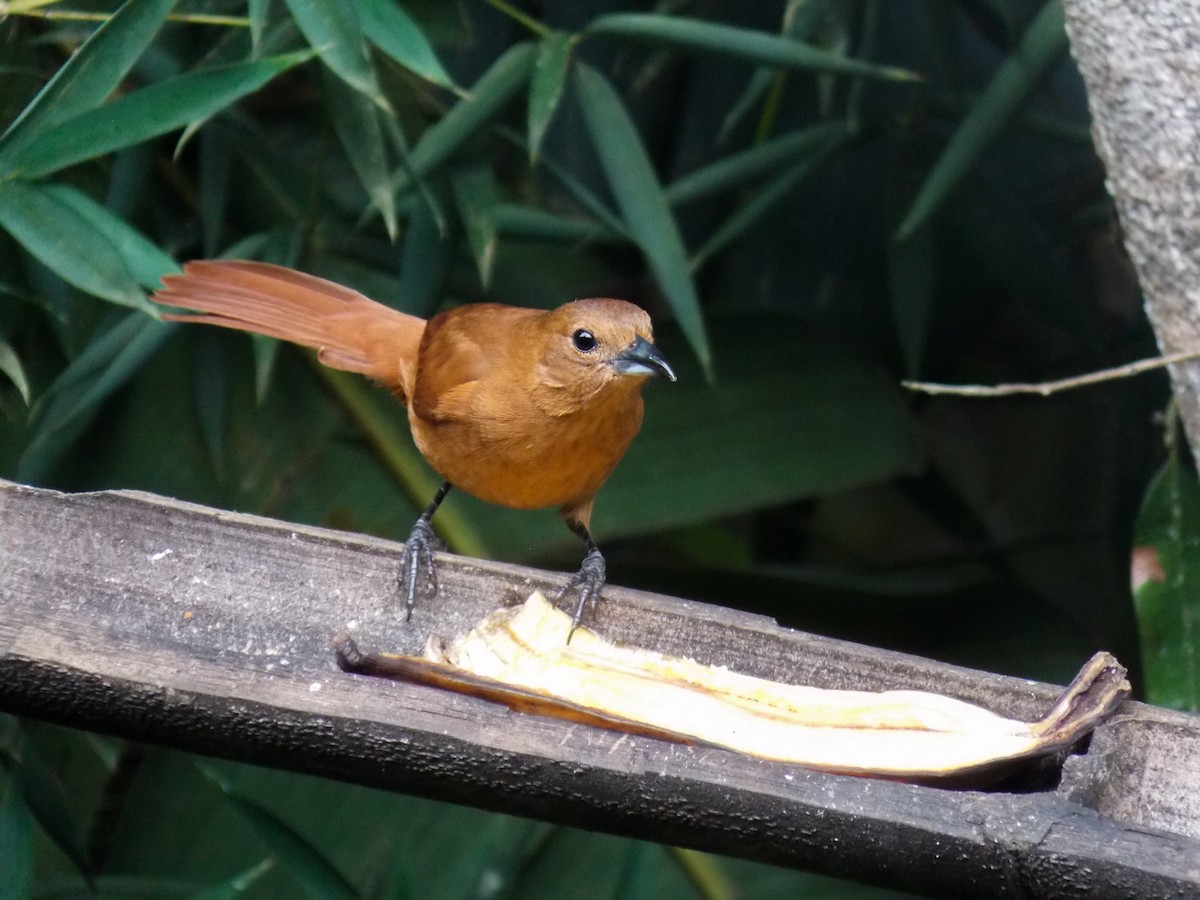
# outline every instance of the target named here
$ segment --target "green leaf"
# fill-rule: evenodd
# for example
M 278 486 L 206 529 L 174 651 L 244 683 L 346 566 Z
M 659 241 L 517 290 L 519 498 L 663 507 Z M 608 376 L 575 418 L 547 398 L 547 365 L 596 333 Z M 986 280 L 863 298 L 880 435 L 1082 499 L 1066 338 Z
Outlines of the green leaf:
M 15 156 L 14 164 L 23 176 L 31 178 L 45 175 L 82 161 L 129 146 L 185 126 L 192 121 L 210 116 L 260 88 L 278 74 L 310 58 L 312 53 L 304 51 L 252 62 L 189 73 L 164 80 L 73 117 L 41 135 Z
M 390 106 L 381 93 L 368 53 L 357 11 L 358 4 L 350 2 L 329 2 L 325 0 L 285 0 L 294 21 L 309 44 L 329 68 L 355 90 L 362 93 L 383 109 L 390 110 Z
M 538 241 L 572 243 L 597 241 L 614 242 L 626 242 L 625 236 L 588 219 L 558 215 L 537 207 L 511 203 L 499 203 L 491 210 L 499 233 L 507 237 L 532 239 Z
M 98 411 L 100 404 L 122 386 L 162 344 L 177 327 L 177 323 L 165 323 L 140 313 L 131 312 L 89 345 L 52 384 L 35 406 L 33 434 L 21 457 L 18 467 L 18 478 L 29 483 L 39 482 L 52 465 L 71 449 L 71 445 Z
M 401 308 L 408 313 L 423 317 L 431 316 L 440 303 L 454 260 L 459 234 L 457 223 L 443 234 L 434 210 L 424 196 L 418 195 L 414 210 L 409 218 L 401 252 L 400 273 L 400 288 Z
M 915 471 L 920 459 L 912 424 L 890 373 L 840 342 L 781 316 L 726 316 L 713 323 L 715 362 L 722 376 L 713 386 L 705 385 L 695 365 L 677 356 L 678 338 L 667 332 L 655 337 L 680 376 L 676 384 L 652 382 L 647 388 L 644 427 L 597 500 L 595 521 L 598 534 L 641 533 L 781 504 Z
M 573 175 L 567 168 L 559 164 L 549 157 L 542 155 L 539 161 L 540 168 L 551 175 L 576 202 L 596 219 L 611 234 L 630 239 L 625 223 L 578 178 Z M 497 126 L 497 133 L 515 146 L 529 152 L 528 143 L 520 134 L 504 126 Z
M 358 0 L 357 7 L 362 30 L 366 37 L 384 53 L 401 65 L 430 82 L 451 89 L 455 88 L 453 81 L 440 62 L 432 46 L 417 24 L 395 0 Z
M 713 900 L 733 900 L 746 894 L 746 885 L 742 882 L 733 880 L 723 869 L 724 860 L 719 857 L 694 850 L 675 847 L 666 847 L 666 853 L 673 864 L 686 876 L 689 883 L 695 887 L 700 895 Z
M 356 900 L 358 894 L 345 878 L 315 846 L 272 812 L 235 790 L 230 784 L 208 765 L 197 763 L 198 768 L 220 789 L 233 808 L 244 818 L 277 859 L 282 869 L 290 874 L 299 888 L 313 900 Z
M 27 406 L 30 401 L 30 389 L 27 377 L 19 357 L 7 341 L 0 339 L 0 372 L 7 376 L 19 392 Z
M 231 185 L 230 180 L 233 146 L 229 136 L 222 128 L 205 128 L 201 133 L 198 148 L 198 201 L 200 222 L 203 234 L 203 256 L 208 257 L 217 256 L 222 244 Z
M 397 206 L 407 214 L 411 214 L 411 206 L 420 201 L 424 202 L 435 219 L 440 232 L 446 232 L 447 222 L 440 202 L 427 180 L 412 167 L 411 147 L 403 130 L 395 117 L 389 116 L 383 119 L 383 124 L 394 151 L 398 157 L 403 178 L 396 181 L 397 184 L 405 183 L 403 179 L 407 179 L 407 183 L 415 186 L 415 196 L 411 193 L 397 199 Z
M 475 84 L 467 97 L 461 100 L 423 134 L 412 150 L 409 158 L 412 169 L 418 176 L 425 175 L 449 157 L 503 108 L 529 80 L 533 67 L 537 48 L 533 43 L 525 42 L 514 46 L 504 53 Z M 406 185 L 410 178 L 401 171 L 401 186 Z
M 620 868 L 619 879 L 612 895 L 624 900 L 653 900 L 655 894 L 653 876 L 662 865 L 662 856 L 663 850 L 661 846 L 638 840 L 627 841 L 625 860 Z
M 578 36 L 560 32 L 551 32 L 539 41 L 536 60 L 530 87 L 528 107 L 528 144 L 530 163 L 535 165 L 541 143 L 562 97 L 567 77 L 570 55 Z
M 867 76 L 900 81 L 918 81 L 921 77 L 904 69 L 870 64 L 813 47 L 785 37 L 749 29 L 695 20 L 654 14 L 620 13 L 600 16 L 587 27 L 586 34 L 627 38 L 659 46 L 674 47 L 736 58 L 763 65 L 802 70 Z
M 396 240 L 398 228 L 395 198 L 379 120 L 380 110 L 363 94 L 350 88 L 340 78 L 330 75 L 324 79 L 330 117 L 343 148 L 373 207 L 382 215 L 389 238 Z
M 105 235 L 98 232 L 93 223 L 62 200 L 62 190 L 16 181 L 0 182 L 0 228 L 4 229 L 34 257 L 65 281 L 84 291 L 118 304 L 144 309 L 149 305 L 117 249 Z
M 203 889 L 196 884 L 178 879 L 143 876 L 106 876 L 97 879 L 94 887 L 77 880 L 68 880 L 61 877 L 39 881 L 37 892 L 33 896 L 39 900 L 142 900 L 194 900 Z
M 30 815 L 58 850 L 66 856 L 86 882 L 92 884 L 93 872 L 85 848 L 81 831 L 74 817 L 62 781 L 30 744 L 25 743 L 19 758 L 0 757 L 0 774 L 5 768 L 11 772 L 13 788 L 18 791 Z
M 767 67 L 759 67 L 753 74 L 743 94 L 725 115 L 717 139 L 717 144 L 724 144 L 733 132 L 756 104 L 760 102 L 774 83 L 777 73 L 775 69 Z
M 24 898 L 32 896 L 33 876 L 33 829 L 30 814 L 21 798 L 15 774 L 0 763 L 0 870 L 3 874 L 2 892 L 5 897 Z
M 763 176 L 803 158 L 824 152 L 831 143 L 839 142 L 848 136 L 844 122 L 833 122 L 812 126 L 762 142 L 744 151 L 728 156 L 678 179 L 666 188 L 667 199 L 674 206 L 740 187 L 747 182 Z
M 926 342 L 931 330 L 929 321 L 935 292 L 935 280 L 938 261 L 931 236 L 927 230 L 921 230 L 902 241 L 893 241 L 887 249 L 888 265 L 889 298 L 893 317 L 904 357 L 906 374 L 912 379 L 919 375 L 924 357 Z
M 129 0 L 91 35 L 56 73 L 8 128 L 0 139 L 0 173 L 6 173 L 12 169 L 11 160 L 30 140 L 63 121 L 97 106 L 114 90 L 153 39 L 175 4 L 175 0 Z
M 576 68 L 576 83 L 586 124 L 609 185 L 630 233 L 645 255 L 648 264 L 704 370 L 706 378 L 712 378 L 712 358 L 696 291 L 689 270 L 683 241 L 669 207 L 668 201 L 636 128 L 614 88 L 600 72 L 586 64 Z
M 709 237 L 693 256 L 692 267 L 699 270 L 711 257 L 760 221 L 766 214 L 813 174 L 828 157 L 835 148 L 849 138 L 849 132 L 844 132 L 840 137 L 836 137 L 828 142 L 819 150 L 770 181 L 751 198 L 731 214 Z
M 197 422 L 213 467 L 219 479 L 223 479 L 226 471 L 226 445 L 228 380 L 226 376 L 228 369 L 222 358 L 224 345 L 214 329 L 196 329 L 200 332 L 193 339 L 196 347 L 194 377 L 192 382 Z
M 1181 463 L 1179 451 L 1173 447 L 1170 457 L 1149 488 L 1135 526 L 1134 568 L 1144 574 L 1133 595 L 1140 639 L 1147 701 L 1155 704 L 1200 713 L 1200 484 L 1195 473 Z
M 117 215 L 82 192 L 64 185 L 48 183 L 41 187 L 47 195 L 68 207 L 85 221 L 115 248 L 125 267 L 143 288 L 158 289 L 163 275 L 181 270 L 179 265 L 166 253 Z
M 725 116 L 718 134 L 718 143 L 724 143 L 753 107 L 766 97 L 766 105 L 772 105 L 772 96 L 767 93 L 779 85 L 779 71 L 776 67 L 761 66 L 755 70 L 742 95 Z M 801 43 L 807 42 L 828 15 L 831 0 L 788 0 L 785 7 L 781 36 Z M 871 56 L 860 47 L 859 52 L 861 56 Z M 760 134 L 765 123 L 765 117 L 760 123 Z
M 250 21 L 250 29 L 253 58 L 258 58 L 262 47 L 262 39 L 268 21 L 271 0 L 248 0 L 248 14 Z
M 496 197 L 491 168 L 485 165 L 476 165 L 450 173 L 450 182 L 461 220 L 478 269 L 481 284 L 486 291 L 489 286 L 497 248 L 497 228 L 494 215 Z
M 902 241 L 923 225 L 976 163 L 985 150 L 1018 112 L 1021 104 L 1067 47 L 1063 8 L 1058 0 L 1048 0 L 1026 31 L 1015 51 L 999 68 L 990 83 L 952 135 L 946 147 L 927 176 L 895 236 Z
M 275 866 L 275 857 L 268 857 L 260 862 L 220 883 L 196 893 L 192 896 L 190 900 L 235 900 L 247 892 L 268 872 Z

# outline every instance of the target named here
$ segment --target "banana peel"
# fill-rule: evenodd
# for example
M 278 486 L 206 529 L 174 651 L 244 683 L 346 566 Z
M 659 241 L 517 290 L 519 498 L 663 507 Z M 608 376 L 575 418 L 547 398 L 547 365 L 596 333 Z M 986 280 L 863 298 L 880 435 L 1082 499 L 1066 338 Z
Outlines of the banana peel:
M 1010 769 L 1014 762 L 1067 750 L 1104 720 L 1130 692 L 1125 670 L 1109 653 L 1096 653 L 1045 716 L 1034 722 L 1016 721 L 952 697 L 915 690 L 863 691 L 826 689 L 775 682 L 638 648 L 616 645 L 581 627 L 571 633 L 571 619 L 536 592 L 521 605 L 492 611 L 474 629 L 451 641 L 431 637 L 421 658 L 361 653 L 347 637 L 337 639 L 338 662 L 344 670 L 425 684 L 498 702 L 515 710 L 684 743 L 719 746 L 753 756 L 831 772 L 920 781 L 938 780 Z

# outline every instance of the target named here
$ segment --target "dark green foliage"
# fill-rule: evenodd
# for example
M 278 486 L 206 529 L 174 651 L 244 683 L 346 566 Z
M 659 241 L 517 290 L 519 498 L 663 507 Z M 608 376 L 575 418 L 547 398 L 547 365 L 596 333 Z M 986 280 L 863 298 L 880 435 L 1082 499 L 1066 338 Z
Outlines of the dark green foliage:
M 1194 472 L 1184 464 L 1173 434 L 1167 463 L 1152 483 L 1140 513 L 1135 534 L 1137 559 L 1140 563 L 1135 596 L 1145 673 L 1147 701 L 1162 705 L 1200 713 L 1200 588 L 1200 485 Z
M 548 307 L 579 296 L 623 296 L 647 306 L 681 383 L 648 386 L 646 427 L 598 501 L 595 525 L 609 555 L 611 580 L 766 611 L 789 624 L 1004 671 L 1062 680 L 1097 646 L 1139 669 L 1128 564 L 1135 511 L 1163 452 L 1153 417 L 1167 396 L 1157 376 L 1044 400 L 957 401 L 903 395 L 900 377 L 966 382 L 1027 381 L 1073 374 L 1152 354 L 1153 345 L 1091 146 L 1082 88 L 1066 54 L 1058 3 L 688 2 L 614 10 L 609 2 L 403 2 L 95 0 L 88 18 L 43 19 L 56 3 L 0 22 L 0 476 L 68 489 L 138 488 L 288 519 L 402 537 L 438 482 L 413 448 L 401 413 L 384 393 L 266 340 L 158 322 L 145 294 L 183 259 L 243 255 L 302 267 L 422 316 L 461 302 L 489 299 Z M 0 896 L 83 897 L 92 874 L 100 896 L 656 897 L 867 896 L 839 883 L 244 767 L 219 766 L 208 779 L 184 756 L 4 719 L 0 744 Z M 456 551 L 575 568 L 579 547 L 552 514 L 497 510 L 457 494 L 439 512 L 437 527 Z M 1196 653 L 1181 595 L 1153 587 L 1141 600 L 1147 679 L 1159 701 L 1194 705 L 1200 687 L 1163 682 L 1164 661 Z M 1189 579 L 1196 485 L 1177 457 L 1146 505 L 1145 537 Z

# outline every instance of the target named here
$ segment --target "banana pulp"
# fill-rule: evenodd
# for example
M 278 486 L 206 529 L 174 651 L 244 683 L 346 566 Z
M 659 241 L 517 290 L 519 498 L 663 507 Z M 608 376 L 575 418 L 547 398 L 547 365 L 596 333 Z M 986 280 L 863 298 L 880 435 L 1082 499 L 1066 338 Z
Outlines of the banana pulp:
M 468 633 L 450 641 L 431 637 L 423 658 L 385 656 L 362 657 L 345 668 L 436 685 L 502 703 L 520 711 L 553 716 L 690 743 L 716 745 L 754 756 L 828 771 L 898 778 L 936 778 L 983 770 L 1016 760 L 1066 749 L 1100 723 L 1130 691 L 1124 670 L 1110 654 L 1097 653 L 1044 717 L 1033 723 L 1006 718 L 976 705 L 938 694 L 911 690 L 867 691 L 826 689 L 775 682 L 643 649 L 616 645 L 581 627 L 571 634 L 571 619 L 536 592 L 520 606 L 493 611 Z

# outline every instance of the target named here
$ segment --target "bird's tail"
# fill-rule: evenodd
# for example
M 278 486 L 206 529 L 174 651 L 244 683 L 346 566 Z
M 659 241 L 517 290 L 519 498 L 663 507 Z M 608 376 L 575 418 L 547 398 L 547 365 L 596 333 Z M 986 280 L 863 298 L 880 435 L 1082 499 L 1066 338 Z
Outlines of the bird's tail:
M 164 319 L 214 325 L 266 335 L 317 349 L 319 361 L 333 368 L 362 373 L 404 395 L 410 396 L 425 320 L 392 309 L 336 283 L 284 267 L 259 262 L 235 260 L 214 260 L 185 263 L 183 273 L 163 277 L 164 286 L 151 299 L 159 304 L 196 310 L 201 314 L 166 314 Z

